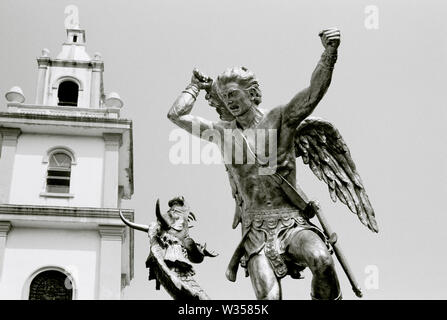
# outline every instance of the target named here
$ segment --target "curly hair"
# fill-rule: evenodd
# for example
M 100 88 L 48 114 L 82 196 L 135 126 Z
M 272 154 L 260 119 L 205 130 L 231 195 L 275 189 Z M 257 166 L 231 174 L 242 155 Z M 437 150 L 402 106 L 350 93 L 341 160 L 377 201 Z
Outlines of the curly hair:
M 234 67 L 228 69 L 220 75 L 219 75 L 216 81 L 216 85 L 219 92 L 222 86 L 230 82 L 235 82 L 239 84 L 243 88 L 246 90 L 252 90 L 255 94 L 254 98 L 254 102 L 257 106 L 261 103 L 262 99 L 262 94 L 259 85 L 258 81 L 254 73 L 249 71 L 246 67 L 242 66 L 240 67 Z
M 225 72 L 218 76 L 217 80 L 214 81 L 211 88 L 206 97 L 208 101 L 210 106 L 215 108 L 219 115 L 222 120 L 227 121 L 231 121 L 235 119 L 234 117 L 226 108 L 220 97 L 219 93 L 221 86 L 222 86 L 230 82 L 235 82 L 239 84 L 244 90 L 251 90 L 255 93 L 254 100 L 255 105 L 257 106 L 261 103 L 262 99 L 262 94 L 257 80 L 254 73 L 250 72 L 247 68 L 242 66 L 243 67 L 236 67 L 228 69 Z
M 183 196 L 177 196 L 179 197 L 175 197 L 168 202 L 168 205 L 170 208 L 176 205 L 180 206 L 184 206 L 185 205 L 185 201 Z

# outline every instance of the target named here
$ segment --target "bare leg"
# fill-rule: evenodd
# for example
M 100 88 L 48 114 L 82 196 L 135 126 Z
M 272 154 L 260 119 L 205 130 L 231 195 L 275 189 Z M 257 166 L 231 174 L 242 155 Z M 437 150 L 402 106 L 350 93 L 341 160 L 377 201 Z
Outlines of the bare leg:
M 281 293 L 281 289 L 279 281 L 276 277 L 272 268 L 266 256 L 262 254 L 257 254 L 252 257 L 248 262 L 247 266 L 254 291 L 256 296 L 258 300 L 279 300 L 282 298 Z
M 313 275 L 312 284 L 312 290 L 311 294 L 313 299 L 335 299 L 339 297 L 340 293 L 340 289 L 338 279 L 335 271 L 333 259 L 327 249 L 326 245 L 316 233 L 310 230 L 303 230 L 294 235 L 288 247 L 287 253 L 289 258 L 298 263 L 309 267 Z

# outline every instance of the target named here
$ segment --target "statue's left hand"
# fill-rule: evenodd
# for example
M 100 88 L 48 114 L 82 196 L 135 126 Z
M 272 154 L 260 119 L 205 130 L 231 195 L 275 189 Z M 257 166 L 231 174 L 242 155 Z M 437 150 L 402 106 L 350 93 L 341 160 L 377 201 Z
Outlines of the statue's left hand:
M 321 39 L 323 45 L 326 50 L 329 47 L 333 47 L 331 48 L 337 49 L 340 43 L 340 31 L 337 27 L 333 27 L 331 28 L 325 29 L 320 32 L 319 35 Z

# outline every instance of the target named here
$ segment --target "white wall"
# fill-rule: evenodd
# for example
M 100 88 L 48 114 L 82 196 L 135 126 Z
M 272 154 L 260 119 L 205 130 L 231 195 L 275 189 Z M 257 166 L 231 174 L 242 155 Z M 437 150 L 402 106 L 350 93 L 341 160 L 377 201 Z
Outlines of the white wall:
M 29 298 L 22 295 L 28 291 L 26 284 L 30 282 L 30 276 L 38 270 L 45 267 L 58 267 L 64 269 L 70 274 L 74 281 L 73 285 L 76 292 L 77 299 L 95 299 L 97 295 L 99 277 L 98 270 L 100 241 L 98 231 L 42 229 L 15 228 L 10 231 L 7 240 L 4 261 L 3 270 L 0 280 L 0 300 Z
M 104 141 L 102 137 L 52 135 L 32 134 L 22 133 L 18 141 L 12 179 L 9 203 L 14 204 L 46 205 L 59 206 L 100 207 L 102 202 L 103 180 L 103 171 Z M 76 160 L 76 164 L 72 166 L 70 186 L 70 194 L 75 195 L 71 198 L 60 198 L 44 197 L 40 195 L 46 189 L 46 174 L 48 163 L 42 163 L 47 154 L 48 150 L 58 146 L 64 146 L 70 148 L 74 153 Z

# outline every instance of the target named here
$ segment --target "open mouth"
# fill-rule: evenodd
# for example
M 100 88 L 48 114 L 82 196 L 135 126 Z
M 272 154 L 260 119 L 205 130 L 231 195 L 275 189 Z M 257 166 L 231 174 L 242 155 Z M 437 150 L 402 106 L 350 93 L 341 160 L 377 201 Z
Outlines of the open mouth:
M 230 106 L 230 110 L 234 111 L 239 109 L 239 106 L 237 105 L 232 105 L 234 106 Z

